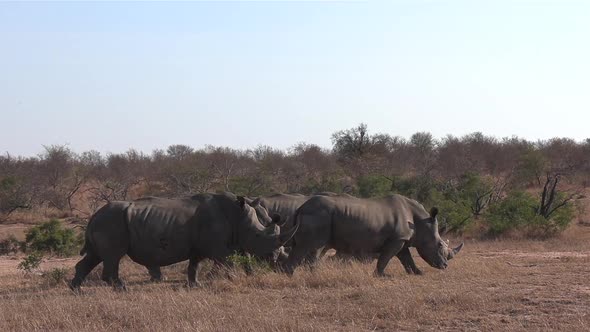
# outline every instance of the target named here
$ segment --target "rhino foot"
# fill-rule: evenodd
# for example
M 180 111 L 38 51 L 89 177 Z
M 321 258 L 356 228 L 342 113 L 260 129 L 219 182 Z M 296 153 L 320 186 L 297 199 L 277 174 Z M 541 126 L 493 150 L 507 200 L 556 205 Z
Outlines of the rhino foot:
M 68 286 L 72 292 L 76 295 L 82 295 L 82 291 L 80 285 L 81 284 L 76 283 L 72 281 L 72 282 L 69 283 Z
M 124 285 L 120 286 L 115 286 L 114 289 L 115 291 L 120 292 L 127 292 L 128 290 L 126 286 Z
M 117 281 L 113 283 L 113 287 L 115 291 L 120 292 L 127 292 L 128 290 L 125 284 L 121 281 Z
M 198 281 L 189 281 L 188 283 L 187 281 L 186 287 L 189 289 L 195 288 L 199 288 L 203 287 L 202 283 L 201 283 Z
M 167 280 L 167 277 L 161 277 L 157 278 L 155 277 L 151 277 L 150 280 L 150 282 L 155 283 L 159 283 Z

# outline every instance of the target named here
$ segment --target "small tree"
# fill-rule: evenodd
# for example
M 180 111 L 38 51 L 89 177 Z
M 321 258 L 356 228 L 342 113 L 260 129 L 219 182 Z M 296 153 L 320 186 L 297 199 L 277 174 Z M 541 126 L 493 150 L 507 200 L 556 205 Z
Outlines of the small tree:
M 65 145 L 53 145 L 49 146 L 44 146 L 45 151 L 40 157 L 40 171 L 44 184 L 43 195 L 42 199 L 51 206 L 61 210 L 68 209 L 71 213 L 74 209 L 72 202 L 74 196 L 78 193 L 82 186 L 86 181 L 88 176 L 87 169 L 83 167 L 79 160 L 78 156 Z
M 537 213 L 546 219 L 550 219 L 554 213 L 558 212 L 561 209 L 570 206 L 573 201 L 584 197 L 581 193 L 577 192 L 564 193 L 558 191 L 558 185 L 561 179 L 561 174 L 555 172 L 554 174 L 547 172 L 545 181 L 540 198 L 540 203 L 537 209 Z
M 10 214 L 19 209 L 27 209 L 31 207 L 32 197 L 30 193 L 26 190 L 26 186 L 21 179 L 15 177 L 9 176 L 8 177 L 0 178 L 0 220 L 9 216 Z

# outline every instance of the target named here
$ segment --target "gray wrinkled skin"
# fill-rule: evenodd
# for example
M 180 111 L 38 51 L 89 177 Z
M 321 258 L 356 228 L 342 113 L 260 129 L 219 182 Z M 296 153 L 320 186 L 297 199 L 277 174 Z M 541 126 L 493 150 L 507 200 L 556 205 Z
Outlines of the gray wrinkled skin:
M 360 257 L 378 256 L 376 275 L 383 275 L 385 267 L 393 256 L 397 256 L 408 273 L 421 273 L 416 267 L 409 251 L 410 246 L 415 246 L 421 257 L 431 266 L 441 269 L 447 268 L 448 261 L 462 248 L 450 249 L 438 234 L 437 210 L 433 209 L 430 214 L 417 202 L 401 195 L 394 195 L 382 198 L 368 199 L 355 198 L 351 196 L 337 195 L 339 196 L 316 196 L 311 198 L 297 210 L 295 218 L 300 227 L 292 240 L 294 244 L 283 270 L 290 274 L 304 261 L 314 263 L 329 249 L 335 249 L 339 254 Z
M 245 198 L 246 203 L 253 208 L 261 225 L 258 227 L 266 227 L 265 231 L 278 234 L 280 233 L 280 228 L 276 226 L 281 220 L 281 216 L 275 213 L 271 219 L 268 211 L 257 202 L 247 198 Z M 259 256 L 254 255 L 256 258 L 266 262 L 272 266 L 276 266 L 278 259 L 285 260 L 284 248 L 282 247 L 273 251 L 272 253 Z M 152 282 L 159 282 L 165 279 L 164 278 L 160 266 L 146 266 Z M 191 199 L 199 201 L 209 194 L 197 194 L 190 197 Z M 229 192 L 222 192 L 221 194 L 228 196 L 234 199 L 238 197 Z M 248 266 L 246 270 L 247 273 L 251 272 L 252 267 Z M 250 255 L 250 253 L 244 252 L 240 252 L 241 254 Z
M 268 196 L 263 196 L 252 200 L 251 205 L 258 205 L 267 210 L 270 215 L 277 214 L 281 216 L 281 226 L 284 228 L 289 229 L 294 225 L 293 220 L 293 216 L 299 207 L 305 203 L 311 196 L 307 196 L 299 194 L 275 194 Z
M 260 256 L 272 254 L 295 233 L 297 226 L 292 231 L 281 234 L 279 227 L 265 228 L 258 219 L 255 210 L 245 203 L 245 199 L 226 194 L 201 194 L 190 198 L 170 199 L 150 197 L 133 201 L 112 202 L 99 209 L 92 217 L 86 230 L 84 247 L 81 253 L 86 255 L 76 266 L 76 273 L 70 284 L 71 289 L 77 290 L 86 276 L 98 263 L 103 262 L 103 272 L 102 279 L 120 289 L 124 289 L 124 285 L 118 274 L 120 259 L 126 255 L 139 264 L 150 267 L 161 267 L 189 259 L 188 278 L 189 286 L 197 284 L 196 273 L 199 262 L 206 257 L 223 265 L 234 251 L 249 252 Z

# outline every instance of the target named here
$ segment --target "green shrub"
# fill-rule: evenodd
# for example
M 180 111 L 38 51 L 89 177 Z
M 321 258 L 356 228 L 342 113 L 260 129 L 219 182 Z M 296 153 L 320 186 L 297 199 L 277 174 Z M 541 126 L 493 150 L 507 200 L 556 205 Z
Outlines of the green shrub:
M 3 255 L 12 253 L 16 253 L 22 248 L 23 244 L 19 241 L 16 238 L 13 234 L 11 234 L 4 240 L 0 242 L 0 255 Z
M 264 261 L 258 259 L 253 256 L 244 255 L 237 252 L 233 252 L 235 253 L 228 257 L 228 261 L 236 268 L 242 268 L 247 271 L 258 270 L 267 271 L 271 271 L 272 269 L 268 263 Z
M 33 252 L 27 256 L 21 261 L 17 267 L 18 269 L 23 271 L 27 273 L 30 273 L 37 269 L 38 269 L 43 257 L 41 253 L 37 252 Z
M 61 284 L 63 284 L 66 279 L 66 278 L 68 271 L 66 268 L 54 268 L 49 271 L 43 274 L 43 277 L 45 281 L 48 286 L 55 286 Z
M 432 190 L 436 188 L 436 184 L 433 178 L 425 176 L 416 176 L 412 177 L 395 177 L 391 186 L 391 191 L 414 199 L 426 206 L 432 206 L 433 201 L 432 196 Z
M 508 193 L 508 196 L 498 203 L 492 206 L 488 211 L 485 219 L 488 226 L 490 234 L 497 235 L 505 233 L 509 231 L 516 230 L 522 231 L 526 236 L 533 237 L 545 237 L 552 236 L 564 230 L 570 224 L 574 217 L 575 211 L 573 204 L 569 203 L 553 212 L 547 219 L 538 213 L 539 198 L 526 192 L 518 191 Z
M 490 207 L 486 215 L 486 222 L 489 227 L 490 234 L 497 235 L 529 225 L 539 223 L 538 218 L 543 218 L 536 213 L 537 201 L 535 197 L 525 192 L 519 191 L 515 191 L 510 193 L 500 202 Z
M 73 229 L 65 228 L 60 221 L 56 219 L 51 220 L 40 224 L 29 229 L 26 234 L 26 247 L 35 251 L 45 252 L 62 256 L 67 256 L 74 255 L 80 247 L 83 241 L 82 236 L 77 236 L 75 231 Z
M 573 221 L 576 213 L 576 206 L 572 201 L 555 210 L 548 218 L 539 218 L 535 219 L 536 223 L 529 230 L 529 235 L 539 237 L 544 237 L 556 235 L 566 229 L 569 224 Z M 556 202 L 562 202 L 565 197 L 565 193 L 557 193 L 556 198 Z
M 463 232 L 467 226 L 471 224 L 473 220 L 473 215 L 468 202 L 463 199 L 450 199 L 446 197 L 444 193 L 433 189 L 430 195 L 431 197 L 431 207 L 434 206 L 438 207 L 440 212 L 438 219 L 441 227 L 444 223 L 449 231 L 459 233 Z
M 337 177 L 323 176 L 319 180 L 313 179 L 308 179 L 303 185 L 300 189 L 299 192 L 306 194 L 321 192 L 333 192 L 338 193 L 342 191 L 341 185 Z
M 360 197 L 369 198 L 369 197 L 384 196 L 388 194 L 391 190 L 392 185 L 391 181 L 382 176 L 376 175 L 367 175 L 369 176 L 364 176 L 358 179 L 357 183 L 358 187 L 358 193 Z

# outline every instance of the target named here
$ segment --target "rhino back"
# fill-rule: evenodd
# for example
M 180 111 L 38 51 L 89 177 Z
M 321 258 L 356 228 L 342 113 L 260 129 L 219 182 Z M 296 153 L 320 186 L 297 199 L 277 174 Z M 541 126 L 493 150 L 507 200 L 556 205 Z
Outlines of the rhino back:
M 322 215 L 331 219 L 331 245 L 337 250 L 343 252 L 355 252 L 359 251 L 370 252 L 378 251 L 387 240 L 393 239 L 410 240 L 412 232 L 407 221 L 412 221 L 413 217 L 412 208 L 403 200 L 387 198 L 383 199 L 365 199 L 348 196 L 315 196 L 306 202 L 299 210 L 303 220 L 315 220 L 304 216 Z

